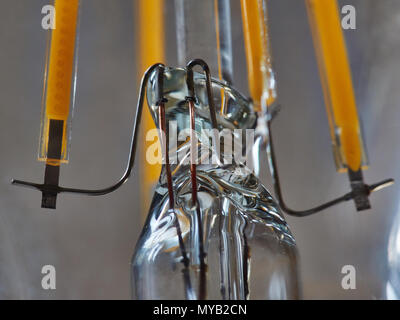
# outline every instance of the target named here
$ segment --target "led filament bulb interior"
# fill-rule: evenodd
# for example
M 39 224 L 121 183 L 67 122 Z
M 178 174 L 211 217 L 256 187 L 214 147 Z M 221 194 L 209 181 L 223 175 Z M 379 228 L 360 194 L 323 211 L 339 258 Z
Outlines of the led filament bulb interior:
M 264 0 L 241 0 L 243 24 L 251 101 L 233 88 L 232 52 L 229 0 L 175 0 L 177 27 L 177 50 L 181 66 L 197 55 L 211 59 L 210 67 L 201 59 L 192 60 L 185 69 L 167 67 L 156 63 L 145 72 L 141 83 L 127 168 L 121 178 L 111 186 L 92 190 L 61 187 L 58 182 L 60 164 L 68 160 L 69 124 L 74 103 L 76 60 L 76 46 L 79 0 L 55 0 L 56 29 L 52 30 L 47 65 L 39 158 L 47 163 L 43 184 L 14 180 L 13 184 L 32 187 L 43 193 L 42 207 L 55 208 L 57 194 L 63 192 L 99 196 L 115 191 L 126 182 L 133 168 L 138 141 L 139 126 L 146 95 L 151 115 L 160 132 L 164 161 L 146 223 L 135 250 L 132 262 L 134 297 L 141 299 L 291 299 L 299 297 L 296 243 L 280 210 L 295 216 L 310 215 L 342 202 L 354 199 L 359 210 L 369 208 L 368 195 L 373 192 L 394 182 L 390 179 L 371 185 L 364 184 L 361 171 L 366 162 L 344 40 L 341 32 L 335 0 L 319 1 L 307 0 L 319 62 L 338 166 L 349 173 L 352 191 L 338 198 L 311 209 L 300 211 L 291 210 L 283 203 L 270 127 L 273 111 L 269 107 L 277 101 L 275 81 L 269 48 L 266 7 Z M 226 163 L 226 139 L 213 139 L 212 148 L 199 131 L 210 128 L 217 132 L 228 130 L 236 147 L 234 130 L 255 129 L 259 143 L 255 161 L 260 161 L 261 150 L 267 153 L 278 204 L 255 175 L 244 163 L 231 156 Z M 151 27 L 147 19 L 153 12 L 157 18 L 158 40 L 145 32 L 141 42 L 142 56 L 148 51 L 161 51 L 161 10 L 152 11 L 159 1 L 143 1 L 141 11 L 142 26 Z M 168 125 L 173 122 L 178 132 L 191 128 L 189 138 L 171 145 L 168 134 Z M 218 162 L 203 162 L 203 151 L 217 157 Z M 203 23 L 210 15 L 210 10 L 214 10 L 213 23 Z M 194 66 L 202 66 L 205 75 L 193 71 Z M 157 55 L 153 52 L 146 64 L 151 64 Z M 153 180 L 147 171 L 146 186 Z M 212 80 L 210 69 L 220 77 Z
M 261 166 L 257 161 L 262 153 L 267 154 L 270 169 L 277 198 L 281 207 L 286 213 L 297 216 L 304 216 L 318 212 L 341 202 L 353 199 L 358 210 L 365 210 L 370 208 L 369 197 L 370 193 L 393 183 L 392 178 L 373 185 L 366 185 L 363 180 L 362 169 L 366 168 L 366 155 L 364 151 L 360 127 L 345 43 L 341 27 L 339 14 L 336 0 L 306 0 L 313 37 L 323 86 L 333 145 L 336 165 L 340 171 L 347 171 L 352 191 L 341 197 L 314 208 L 300 211 L 290 209 L 284 202 L 279 179 L 271 129 L 271 121 L 277 109 L 270 108 L 276 99 L 276 92 L 275 79 L 272 67 L 269 44 L 266 0 L 241 0 L 243 25 L 250 91 L 252 97 L 255 110 L 260 111 L 256 131 L 257 139 L 253 149 L 253 155 L 255 172 L 258 176 Z
M 214 128 L 210 114 L 209 94 L 204 76 L 194 73 L 195 98 L 191 107 L 191 91 L 187 86 L 186 78 L 191 76 L 186 70 L 166 68 L 163 78 L 163 100 L 156 94 L 158 84 L 156 73 L 150 78 L 147 95 L 148 103 L 157 126 L 163 128 L 162 123 L 175 123 L 178 134 L 189 127 L 194 119 L 197 142 L 192 146 L 193 138 L 169 145 L 167 158 L 177 160 L 164 165 L 145 226 L 136 248 L 132 263 L 134 298 L 143 299 L 291 299 L 298 297 L 297 252 L 294 239 L 276 203 L 265 188 L 246 166 L 232 160 L 230 164 L 222 164 L 200 161 L 205 149 L 209 148 L 209 155 L 215 150 L 202 137 L 200 130 Z M 235 90 L 224 83 L 212 80 L 212 97 L 220 97 L 220 93 L 224 92 L 228 107 L 225 113 L 218 113 L 216 118 L 219 129 L 245 129 L 254 126 L 255 116 L 248 100 Z M 193 182 L 196 186 L 197 206 L 193 202 Z M 193 159 L 197 164 L 193 181 Z M 183 152 L 186 156 L 176 157 Z M 160 140 L 168 141 L 168 136 Z M 219 99 L 214 103 L 219 106 Z M 166 111 L 159 112 L 160 107 Z

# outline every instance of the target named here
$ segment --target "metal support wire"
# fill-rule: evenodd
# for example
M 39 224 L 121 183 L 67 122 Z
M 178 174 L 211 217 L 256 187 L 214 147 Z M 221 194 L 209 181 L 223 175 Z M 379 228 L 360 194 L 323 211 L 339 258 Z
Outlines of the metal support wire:
M 169 156 L 169 133 L 167 129 L 165 109 L 165 104 L 167 101 L 164 97 L 163 89 L 164 73 L 164 67 L 159 67 L 158 74 L 157 101 L 156 105 L 158 106 L 161 133 L 160 136 L 160 142 L 164 155 L 165 161 L 169 202 L 169 211 L 174 214 L 175 222 L 175 226 L 178 238 L 179 246 L 182 257 L 183 271 L 183 276 L 186 298 L 190 299 L 194 297 L 190 276 L 189 267 L 190 263 L 183 239 L 179 221 L 175 208 L 173 184 Z
M 137 110 L 134 122 L 131 144 L 129 157 L 127 166 L 124 173 L 117 183 L 102 189 L 87 189 L 67 188 L 52 184 L 46 183 L 40 184 L 18 180 L 12 180 L 12 184 L 14 185 L 33 188 L 45 193 L 57 194 L 60 193 L 71 193 L 82 194 L 90 196 L 98 196 L 107 194 L 116 190 L 127 181 L 131 173 L 134 164 L 138 138 L 139 134 L 139 129 L 145 96 L 146 85 L 151 74 L 158 68 L 164 68 L 163 64 L 158 63 L 150 67 L 145 73 L 142 79 L 141 83 L 139 96 L 137 106 Z
M 192 189 L 192 203 L 194 207 L 195 205 L 198 227 L 198 236 L 199 250 L 200 270 L 199 293 L 199 300 L 204 300 L 206 297 L 206 272 L 207 267 L 205 262 L 206 254 L 204 250 L 203 235 L 203 230 L 200 207 L 198 200 L 198 194 L 196 172 L 196 160 L 194 155 L 197 153 L 197 140 L 195 130 L 195 92 L 193 68 L 196 66 L 201 66 L 206 76 L 206 85 L 208 102 L 210 113 L 210 118 L 213 129 L 217 130 L 218 126 L 217 123 L 216 114 L 212 92 L 211 74 L 208 66 L 205 61 L 198 59 L 190 61 L 187 65 L 187 79 L 188 96 L 186 99 L 189 105 L 191 141 L 191 162 L 190 166 Z
M 391 185 L 394 183 L 394 179 L 387 179 L 372 185 L 364 184 L 361 178 L 361 186 L 358 182 L 357 187 L 352 187 L 352 191 L 342 196 L 318 206 L 307 210 L 294 210 L 289 208 L 284 202 L 281 187 L 278 171 L 277 162 L 274 147 L 271 126 L 271 116 L 267 113 L 267 122 L 266 131 L 268 136 L 267 139 L 267 152 L 268 162 L 273 182 L 276 197 L 282 210 L 287 214 L 298 217 L 303 217 L 311 215 L 343 202 L 355 199 L 356 203 L 357 204 L 358 199 L 368 198 L 371 193 Z M 362 210 L 366 207 L 362 209 L 357 205 L 357 210 Z

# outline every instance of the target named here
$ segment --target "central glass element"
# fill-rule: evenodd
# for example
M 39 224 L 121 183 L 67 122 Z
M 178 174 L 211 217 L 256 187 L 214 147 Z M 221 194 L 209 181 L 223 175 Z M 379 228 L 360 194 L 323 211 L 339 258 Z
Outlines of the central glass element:
M 229 154 L 225 138 L 217 143 L 222 155 L 215 161 L 204 161 L 204 155 L 215 155 L 215 146 L 200 131 L 212 128 L 204 76 L 195 72 L 195 126 L 198 139 L 196 144 L 198 203 L 200 210 L 200 220 L 196 214 L 196 207 L 192 202 L 192 189 L 190 171 L 190 139 L 170 139 L 169 152 L 174 190 L 174 212 L 170 210 L 165 165 L 163 165 L 160 177 L 146 222 L 132 258 L 132 275 L 133 297 L 137 299 L 198 299 L 200 283 L 200 258 L 199 227 L 202 226 L 206 268 L 205 287 L 205 299 L 295 299 L 299 297 L 299 289 L 296 244 L 275 200 L 248 167 Z M 257 120 L 248 100 L 237 91 L 221 82 L 213 80 L 212 87 L 217 113 L 218 128 L 220 132 L 226 129 L 236 133 L 238 129 L 253 129 Z M 179 138 L 181 132 L 189 129 L 190 119 L 187 98 L 186 73 L 185 69 L 167 68 L 164 73 L 164 84 L 165 112 L 170 138 L 175 135 Z M 160 124 L 156 99 L 157 85 L 157 72 L 149 80 L 147 93 L 148 103 L 157 128 Z M 185 251 L 179 241 L 177 223 L 178 221 Z M 188 258 L 188 269 L 184 264 L 184 255 Z M 232 138 L 232 144 L 236 146 L 239 139 Z

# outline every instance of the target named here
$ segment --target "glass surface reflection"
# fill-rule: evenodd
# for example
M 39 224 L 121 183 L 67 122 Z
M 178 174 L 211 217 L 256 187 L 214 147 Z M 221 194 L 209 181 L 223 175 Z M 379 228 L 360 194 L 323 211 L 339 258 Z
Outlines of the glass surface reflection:
M 186 155 L 171 167 L 175 196 L 175 206 L 176 216 L 169 208 L 166 175 L 164 165 L 147 220 L 134 254 L 132 264 L 133 298 L 142 299 L 198 299 L 199 275 L 199 246 L 197 234 L 201 222 L 203 230 L 207 269 L 207 299 L 294 299 L 299 297 L 299 289 L 297 263 L 297 251 L 294 239 L 276 203 L 267 190 L 245 165 L 236 163 L 234 158 L 230 164 L 200 163 L 197 167 L 198 198 L 201 211 L 201 221 L 198 221 L 191 200 L 190 162 L 188 162 L 190 142 L 186 140 L 169 145 L 170 159 L 177 153 L 184 151 Z M 168 69 L 164 75 L 164 93 L 168 101 L 165 106 L 167 122 L 176 121 L 178 132 L 189 127 L 189 116 L 186 98 L 186 72 L 182 69 Z M 214 80 L 213 85 L 214 97 L 221 97 L 222 92 L 226 104 L 218 118 L 219 128 L 251 128 L 254 124 L 255 118 L 246 99 L 236 91 Z M 211 127 L 203 77 L 197 73 L 195 80 L 197 100 L 196 105 L 196 131 Z M 180 248 L 174 219 L 178 219 L 189 262 L 190 287 L 185 285 L 183 279 L 182 253 Z M 155 76 L 149 82 L 148 100 L 155 123 L 159 124 L 158 114 L 155 106 Z M 199 134 L 198 139 L 199 155 L 203 154 L 204 149 L 211 148 Z

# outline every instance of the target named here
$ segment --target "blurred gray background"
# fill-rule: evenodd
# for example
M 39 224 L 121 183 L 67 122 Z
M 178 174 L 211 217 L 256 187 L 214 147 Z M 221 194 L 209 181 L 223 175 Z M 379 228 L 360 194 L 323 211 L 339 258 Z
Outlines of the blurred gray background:
M 57 211 L 40 209 L 41 193 L 34 191 L 10 186 L 11 178 L 42 182 L 45 165 L 36 161 L 40 119 L 46 33 L 41 27 L 41 7 L 49 2 L 42 0 L 0 0 L 0 299 L 130 299 L 130 280 L 129 263 L 144 220 L 140 211 L 140 165 L 136 166 L 133 178 L 116 192 L 103 197 L 59 196 Z M 69 164 L 62 166 L 60 182 L 65 186 L 94 188 L 107 185 L 121 175 L 125 165 L 138 89 L 137 32 L 137 0 L 82 0 L 77 96 Z M 346 175 L 336 173 L 331 152 L 329 130 L 309 26 L 303 0 L 270 0 L 269 11 L 273 58 L 278 80 L 279 100 L 283 108 L 273 125 L 280 171 L 287 203 L 301 210 L 349 191 Z M 300 254 L 303 297 L 307 299 L 384 299 L 400 297 L 400 212 L 399 200 L 400 188 L 398 184 L 371 196 L 372 210 L 357 213 L 351 202 L 330 209 L 316 216 L 301 219 L 288 217 L 288 221 L 297 240 Z M 353 4 L 357 11 L 357 29 L 345 31 L 360 115 L 363 123 L 371 169 L 365 172 L 366 181 L 372 183 L 390 177 L 400 180 L 400 86 L 400 2 L 396 0 L 340 0 L 340 5 Z M 235 86 L 247 95 L 246 74 L 239 0 L 232 0 L 233 38 L 234 44 Z M 176 65 L 173 12 L 173 0 L 166 0 L 167 64 Z M 57 289 L 46 291 L 41 288 L 41 267 L 48 264 L 55 265 L 57 272 Z M 341 288 L 342 266 L 354 265 L 357 271 L 357 290 L 346 290 Z M 264 181 L 269 186 L 270 177 L 265 174 Z

